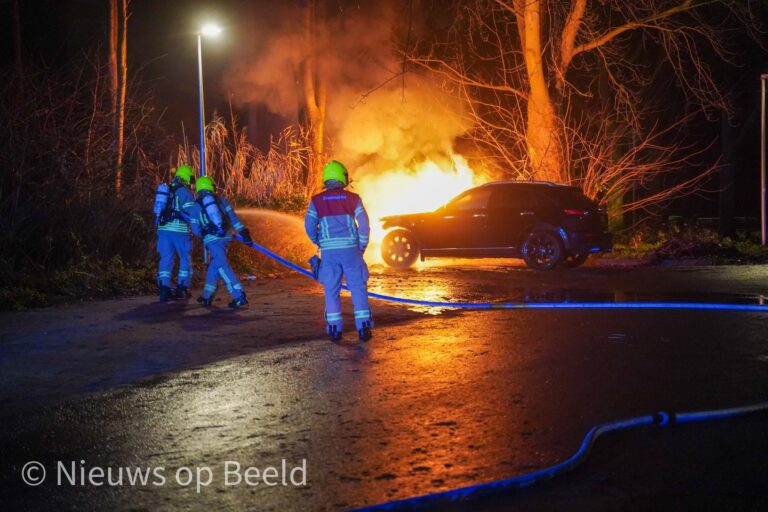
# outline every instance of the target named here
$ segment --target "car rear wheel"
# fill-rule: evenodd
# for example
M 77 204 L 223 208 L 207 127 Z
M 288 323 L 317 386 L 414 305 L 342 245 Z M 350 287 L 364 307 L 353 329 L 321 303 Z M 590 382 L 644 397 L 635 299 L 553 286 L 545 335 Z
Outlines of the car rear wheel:
M 567 268 L 575 268 L 580 266 L 585 263 L 589 256 L 589 253 L 585 252 L 586 253 L 569 254 L 561 261 L 560 266 Z
M 541 230 L 534 230 L 525 237 L 522 247 L 522 251 L 523 259 L 529 267 L 539 270 L 549 270 L 553 268 L 562 260 L 564 253 L 562 242 L 556 234 L 549 231 Z
M 404 229 L 396 229 L 386 234 L 382 242 L 381 251 L 382 257 L 389 266 L 402 269 L 412 266 L 416 261 L 418 257 L 418 241 L 413 233 Z

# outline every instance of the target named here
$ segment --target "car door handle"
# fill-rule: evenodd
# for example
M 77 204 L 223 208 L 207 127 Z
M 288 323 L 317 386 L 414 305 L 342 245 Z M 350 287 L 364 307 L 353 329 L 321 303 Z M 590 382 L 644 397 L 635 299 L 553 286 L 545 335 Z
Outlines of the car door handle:
M 521 213 L 520 211 L 520 216 L 527 216 L 534 215 L 534 212 L 528 211 L 522 211 Z
M 483 213 L 478 213 L 473 215 L 474 218 L 483 218 L 487 217 L 487 215 Z

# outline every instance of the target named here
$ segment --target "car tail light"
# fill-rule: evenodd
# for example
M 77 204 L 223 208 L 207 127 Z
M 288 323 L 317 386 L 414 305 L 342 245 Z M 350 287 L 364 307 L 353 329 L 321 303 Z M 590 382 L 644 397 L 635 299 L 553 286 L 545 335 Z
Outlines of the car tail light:
M 567 215 L 583 216 L 588 214 L 589 212 L 585 210 L 575 209 L 565 209 L 564 212 Z

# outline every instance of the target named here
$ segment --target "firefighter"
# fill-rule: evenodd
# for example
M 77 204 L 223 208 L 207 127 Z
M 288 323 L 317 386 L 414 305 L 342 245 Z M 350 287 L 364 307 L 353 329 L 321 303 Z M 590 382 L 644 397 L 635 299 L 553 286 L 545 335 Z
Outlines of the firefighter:
M 363 256 L 368 244 L 370 228 L 368 216 L 359 196 L 344 189 L 349 183 L 347 168 L 341 163 L 334 160 L 326 165 L 323 171 L 323 184 L 325 190 L 312 198 L 305 217 L 305 230 L 311 241 L 320 248 L 322 258 L 317 278 L 325 288 L 325 314 L 327 325 L 327 334 L 332 341 L 338 341 L 342 336 L 343 326 L 340 297 L 341 284 L 343 275 L 351 293 L 354 310 L 355 325 L 361 341 L 368 341 L 372 336 L 373 321 L 368 302 L 367 285 L 369 274 Z
M 215 185 L 211 177 L 203 176 L 196 181 L 197 198 L 189 211 L 190 225 L 193 233 L 202 239 L 210 258 L 206 274 L 206 278 L 202 296 L 197 299 L 200 303 L 207 306 L 212 304 L 217 287 L 219 277 L 223 280 L 233 300 L 227 305 L 232 308 L 237 308 L 249 304 L 242 286 L 229 264 L 227 257 L 227 248 L 232 239 L 230 231 L 233 230 L 241 235 L 245 243 L 252 243 L 250 234 L 236 215 L 233 208 L 227 199 L 215 193 Z
M 177 283 L 175 298 L 185 299 L 190 296 L 188 289 L 192 275 L 191 257 L 192 245 L 187 222 L 184 217 L 184 212 L 194 204 L 194 196 L 190 189 L 191 182 L 194 175 L 192 168 L 186 165 L 181 165 L 176 169 L 174 178 L 170 184 L 161 184 L 158 188 L 155 200 L 155 211 L 158 228 L 157 248 L 160 258 L 158 272 L 158 281 L 160 301 L 165 302 L 172 298 L 174 294 L 172 287 L 172 274 L 175 257 L 178 256 L 179 261 Z

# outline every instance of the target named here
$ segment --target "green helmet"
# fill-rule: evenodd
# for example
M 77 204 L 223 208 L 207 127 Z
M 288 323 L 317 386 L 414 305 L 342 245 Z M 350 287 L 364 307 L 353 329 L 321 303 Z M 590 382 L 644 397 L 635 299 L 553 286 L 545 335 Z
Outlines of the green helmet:
M 176 169 L 175 173 L 175 177 L 182 179 L 189 186 L 194 175 L 194 171 L 190 166 L 186 165 L 181 165 Z
M 215 192 L 215 184 L 213 180 L 208 176 L 203 176 L 196 180 L 196 192 L 200 192 L 204 190 L 210 191 L 211 193 Z
M 325 183 L 332 180 L 338 181 L 342 183 L 346 186 L 349 182 L 348 172 L 345 166 L 338 161 L 332 160 L 324 167 L 322 181 Z

